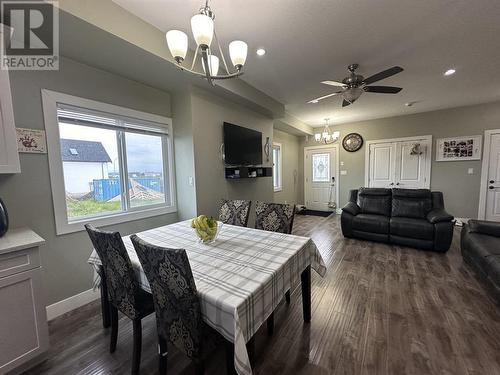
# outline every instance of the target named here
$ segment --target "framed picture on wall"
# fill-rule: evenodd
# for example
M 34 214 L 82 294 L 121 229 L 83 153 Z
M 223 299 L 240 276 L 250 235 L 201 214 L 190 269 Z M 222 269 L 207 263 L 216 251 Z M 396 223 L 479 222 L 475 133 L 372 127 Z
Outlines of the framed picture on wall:
M 467 136 L 436 139 L 436 161 L 456 161 L 477 160 L 481 159 L 482 135 L 475 135 L 473 136 Z

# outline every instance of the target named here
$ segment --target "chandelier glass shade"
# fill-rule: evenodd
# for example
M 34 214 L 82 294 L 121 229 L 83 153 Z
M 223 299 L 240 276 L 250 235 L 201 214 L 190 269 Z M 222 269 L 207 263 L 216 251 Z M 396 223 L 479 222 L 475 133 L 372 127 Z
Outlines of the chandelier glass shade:
M 212 84 L 214 80 L 235 78 L 243 74 L 242 70 L 247 58 L 248 48 L 247 44 L 243 41 L 239 40 L 232 41 L 229 45 L 229 56 L 233 66 L 229 69 L 221 47 L 216 34 L 214 21 L 215 17 L 215 13 L 211 10 L 207 0 L 204 5 L 200 9 L 199 14 L 194 15 L 191 19 L 191 31 L 194 39 L 197 45 L 190 69 L 182 65 L 186 57 L 188 50 L 188 36 L 183 32 L 179 30 L 171 30 L 166 33 L 166 39 L 169 50 L 177 65 L 180 69 L 205 78 Z M 195 70 L 197 58 L 200 57 L 203 72 Z M 220 60 L 225 71 L 223 74 L 219 75 Z M 216 45 L 213 49 L 211 46 L 215 40 Z
M 314 135 L 315 141 L 319 143 L 328 144 L 336 142 L 339 138 L 340 136 L 340 132 L 338 131 L 331 131 L 328 124 L 329 120 L 329 118 L 325 119 L 325 126 L 322 132 L 320 133 L 315 133 Z

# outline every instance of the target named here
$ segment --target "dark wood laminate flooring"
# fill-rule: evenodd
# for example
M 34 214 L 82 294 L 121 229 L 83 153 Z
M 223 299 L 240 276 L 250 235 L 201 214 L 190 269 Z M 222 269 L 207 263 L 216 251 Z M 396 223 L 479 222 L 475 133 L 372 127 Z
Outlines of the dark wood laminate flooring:
M 339 218 L 334 215 L 328 218 L 309 216 L 297 216 L 294 226 L 294 234 L 311 236 L 320 250 L 328 267 L 327 275 L 323 279 L 313 272 L 312 297 L 312 324 L 303 324 L 300 288 L 293 292 L 291 306 L 282 305 L 276 311 L 274 336 L 268 338 L 264 326 L 256 335 L 254 374 L 347 374 L 351 375 L 364 374 L 468 374 L 500 374 L 500 309 L 484 286 L 463 262 L 460 255 L 458 229 L 455 234 L 452 249 L 445 255 L 382 244 L 344 239 L 340 231 Z M 112 355 L 108 353 L 110 331 L 102 329 L 99 302 L 95 302 L 50 322 L 51 346 L 48 360 L 25 374 L 128 374 L 130 370 L 132 339 L 131 323 L 128 319 L 121 317 L 117 351 Z M 154 317 L 150 316 L 143 321 L 142 374 L 157 374 L 155 322 Z M 192 374 L 194 369 L 186 358 L 172 350 L 169 354 L 169 374 Z M 225 374 L 224 350 L 220 348 L 207 364 L 207 374 Z

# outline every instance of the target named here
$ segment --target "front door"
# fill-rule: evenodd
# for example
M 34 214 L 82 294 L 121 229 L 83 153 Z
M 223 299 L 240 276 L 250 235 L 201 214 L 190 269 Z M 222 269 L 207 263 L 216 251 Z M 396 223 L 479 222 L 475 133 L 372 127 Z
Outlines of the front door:
M 322 211 L 334 211 L 336 207 L 336 189 L 337 187 L 335 182 L 336 170 L 335 148 L 327 148 L 307 149 L 305 153 L 305 204 L 308 209 Z
M 484 156 L 489 158 L 488 178 L 486 198 L 486 220 L 495 221 L 500 221 L 500 134 L 493 134 L 490 139 L 491 140 L 490 147 L 490 154 Z

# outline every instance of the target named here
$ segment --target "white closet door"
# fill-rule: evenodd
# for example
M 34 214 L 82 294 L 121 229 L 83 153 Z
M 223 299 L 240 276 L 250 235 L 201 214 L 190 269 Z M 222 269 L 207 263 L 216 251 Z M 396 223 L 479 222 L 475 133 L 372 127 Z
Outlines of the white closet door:
M 491 137 L 490 154 L 484 157 L 489 158 L 488 185 L 486 207 L 486 220 L 495 221 L 500 221 L 500 134 L 493 134 Z
M 371 144 L 369 151 L 370 155 L 369 160 L 370 165 L 369 168 L 369 187 L 375 187 L 388 188 L 394 186 L 396 167 L 395 168 L 396 160 L 396 156 L 397 144 L 393 142 L 383 143 Z
M 397 158 L 395 176 L 395 185 L 400 188 L 408 188 L 413 189 L 424 188 L 428 188 L 429 186 L 427 179 L 427 163 L 431 161 L 427 154 L 429 147 L 421 141 L 410 141 L 408 142 L 398 142 L 396 154 Z M 412 154 L 411 151 L 416 143 L 420 143 L 420 154 Z

